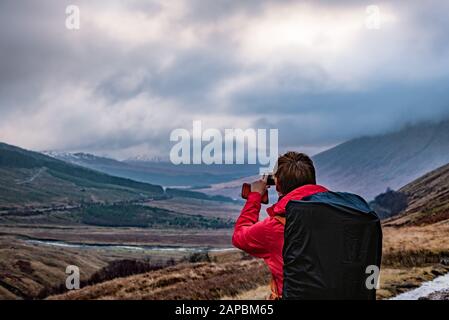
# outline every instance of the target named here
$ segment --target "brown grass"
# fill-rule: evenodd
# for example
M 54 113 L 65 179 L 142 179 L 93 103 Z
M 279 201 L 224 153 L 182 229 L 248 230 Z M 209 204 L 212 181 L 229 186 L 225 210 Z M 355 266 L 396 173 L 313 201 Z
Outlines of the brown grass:
M 387 299 L 420 286 L 423 282 L 431 280 L 438 276 L 448 272 L 449 268 L 441 265 L 427 265 L 427 266 L 404 268 L 383 268 L 380 277 L 380 288 L 377 292 L 377 299 Z
M 204 299 L 218 299 L 224 296 L 234 296 L 242 292 L 256 288 L 267 281 L 270 274 L 262 261 L 252 259 L 238 262 L 183 264 L 147 274 L 118 279 L 94 286 L 88 287 L 62 295 L 51 297 L 51 299 L 137 299 L 163 300 L 170 299 L 189 299 L 193 300 Z
M 102 268 L 113 261 L 128 259 L 151 259 L 153 264 L 163 263 L 172 258 L 176 260 L 182 259 L 184 255 L 174 252 L 172 256 L 166 253 L 144 252 L 124 250 L 94 249 L 82 250 L 84 249 L 55 247 L 29 244 L 20 239 L 10 236 L 0 236 L 0 299 L 33 299 L 45 293 L 45 289 L 49 290 L 65 283 L 66 277 L 65 270 L 68 265 L 75 265 L 80 267 L 81 281 L 86 281 Z
M 419 286 L 422 282 L 431 280 L 437 276 L 449 272 L 448 267 L 440 263 L 449 258 L 449 224 L 447 221 L 441 223 L 418 227 L 418 226 L 400 227 L 383 227 L 384 238 L 383 245 L 383 259 L 381 275 L 381 286 L 377 293 L 379 299 L 391 297 Z
M 146 255 L 138 252 L 133 254 L 98 250 L 85 250 L 28 245 L 11 235 L 28 235 L 34 237 L 74 241 L 82 239 L 87 243 L 95 242 L 106 243 L 148 244 L 166 243 L 170 244 L 199 245 L 203 243 L 212 243 L 216 246 L 230 246 L 230 231 L 184 230 L 182 235 L 172 230 L 144 230 L 136 228 L 91 228 L 43 226 L 1 226 L 0 233 L 9 234 L 0 236 L 0 280 L 7 286 L 0 284 L 0 298 L 34 297 L 44 287 L 59 285 L 65 281 L 65 267 L 69 264 L 81 265 L 84 280 L 111 261 L 119 259 L 144 259 Z M 250 259 L 237 251 L 211 255 L 211 262 L 188 263 L 162 270 L 124 278 L 119 278 L 52 298 L 65 299 L 176 299 L 265 298 L 269 293 L 267 286 L 270 278 L 269 273 L 262 261 Z M 428 281 L 447 270 L 439 261 L 449 260 L 449 220 L 428 225 L 400 227 L 389 220 L 384 226 L 383 261 L 381 281 L 381 288 L 378 292 L 379 298 L 387 298 L 417 286 L 423 281 Z
M 265 299 L 269 292 L 268 284 L 270 277 L 267 269 L 261 260 L 250 259 L 238 252 L 219 254 L 211 257 L 212 262 L 194 263 L 185 263 L 181 265 L 145 274 L 110 281 L 63 295 L 51 297 L 51 299 Z M 439 263 L 449 257 L 449 223 L 444 223 L 421 227 L 384 227 L 383 262 L 381 276 L 381 287 L 378 291 L 378 298 L 382 299 L 391 297 L 419 286 L 424 281 L 428 281 L 439 275 L 446 273 L 449 268 Z
M 132 245 L 145 245 L 186 246 L 204 246 L 205 244 L 215 247 L 229 247 L 231 243 L 232 229 L 215 230 L 197 229 L 155 229 L 129 228 L 121 228 L 82 226 L 77 226 L 65 227 L 61 226 L 29 225 L 0 225 L 0 235 L 22 236 L 37 239 L 59 240 L 68 242 L 92 244 L 109 244 Z
M 400 228 L 384 226 L 383 230 L 384 236 L 383 243 L 384 255 L 393 254 L 399 251 L 406 252 L 431 252 L 434 254 L 449 252 L 449 221 L 445 222 L 421 227 L 414 226 L 410 227 L 404 227 Z
M 211 258 L 213 263 L 184 264 L 166 269 L 137 276 L 114 280 L 64 295 L 51 297 L 53 299 L 265 299 L 269 293 L 269 273 L 262 261 L 242 257 L 240 253 L 231 253 L 227 254 L 219 254 Z M 446 240 L 447 225 L 442 224 L 437 226 L 399 228 L 384 227 L 384 254 L 381 278 L 381 288 L 378 292 L 378 299 L 388 298 L 419 286 L 424 281 L 428 281 L 448 271 L 448 267 L 438 264 L 441 260 L 448 257 L 449 247 L 449 242 L 441 241 L 441 237 Z
M 48 250 L 49 249 L 26 244 L 22 241 L 14 238 L 0 237 L 0 286 L 5 295 L 0 292 L 0 298 L 20 298 L 29 299 L 37 296 L 42 289 L 46 287 L 50 287 L 64 282 L 66 277 L 65 270 L 68 265 L 75 265 L 84 266 L 80 269 L 83 280 L 89 276 L 98 269 L 106 265 L 104 258 L 100 254 L 70 249 L 63 249 L 56 248 Z
M 399 217 L 395 217 L 388 222 L 388 224 L 399 226 L 422 226 L 434 224 L 449 219 L 449 186 L 448 182 L 449 176 L 449 164 L 431 172 L 416 180 L 399 190 L 400 192 L 405 193 L 408 197 L 408 207 L 404 213 Z

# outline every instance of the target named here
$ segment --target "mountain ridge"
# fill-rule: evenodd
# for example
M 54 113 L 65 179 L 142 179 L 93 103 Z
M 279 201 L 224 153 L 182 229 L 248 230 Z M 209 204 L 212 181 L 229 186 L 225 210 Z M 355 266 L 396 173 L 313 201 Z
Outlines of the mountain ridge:
M 196 188 L 231 180 L 242 177 L 258 172 L 258 165 L 207 165 L 203 164 L 195 165 L 175 165 L 167 161 L 149 161 L 143 158 L 122 161 L 92 154 L 79 152 L 74 153 L 68 152 L 62 152 L 46 151 L 45 153 L 57 159 L 106 173 L 112 175 L 131 179 L 142 182 L 152 183 L 168 187 L 192 187 Z
M 224 202 L 235 202 L 231 198 L 220 196 L 212 196 L 196 191 L 192 191 L 173 188 L 164 188 L 160 185 L 135 180 L 130 178 L 113 175 L 96 170 L 95 166 L 81 165 L 77 161 L 92 161 L 97 164 L 101 161 L 106 164 L 119 162 L 117 160 L 81 153 L 72 154 L 63 152 L 64 160 L 52 157 L 47 154 L 27 150 L 0 142 L 0 207 L 19 207 L 49 205 L 62 205 L 87 202 L 108 202 L 139 201 L 152 198 L 157 199 L 177 197 Z
M 438 122 L 429 122 L 406 126 L 396 131 L 379 135 L 361 137 L 344 142 L 312 157 L 315 164 L 318 184 L 323 185 L 334 191 L 340 191 L 356 193 L 368 200 L 372 200 L 376 196 L 384 192 L 389 188 L 396 190 L 411 182 L 425 174 L 444 165 L 449 163 L 449 119 Z M 251 182 L 259 176 L 248 176 L 224 183 L 214 184 L 206 188 L 199 189 L 199 191 L 211 194 L 221 194 L 235 198 L 239 196 L 242 182 Z
M 163 187 L 135 181 L 128 179 L 112 176 L 83 167 L 52 158 L 40 153 L 23 149 L 4 143 L 0 143 L 0 205 L 5 206 L 24 207 L 29 205 L 52 204 L 65 204 L 77 202 L 128 200 L 163 196 Z
M 425 174 L 449 162 L 449 119 L 435 123 L 428 122 L 414 125 L 409 125 L 395 132 L 382 135 L 362 137 L 348 141 L 321 153 L 313 157 L 317 171 L 317 178 L 320 184 L 324 184 L 333 190 L 353 192 L 363 196 L 370 200 L 375 196 L 383 192 L 388 188 L 396 190 Z

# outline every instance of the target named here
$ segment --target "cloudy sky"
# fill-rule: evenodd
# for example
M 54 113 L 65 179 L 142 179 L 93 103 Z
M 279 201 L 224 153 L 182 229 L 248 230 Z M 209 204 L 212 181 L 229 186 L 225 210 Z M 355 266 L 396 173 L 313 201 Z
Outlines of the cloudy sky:
M 1 0 L 0 5 L 0 141 L 36 150 L 84 151 L 121 158 L 143 154 L 168 158 L 170 132 L 176 128 L 192 128 L 192 120 L 202 120 L 204 128 L 279 128 L 281 150 L 293 148 L 313 153 L 354 137 L 388 132 L 409 123 L 440 119 L 449 116 L 449 1 L 312 1 L 138 0 L 79 1 L 43 0 Z M 66 29 L 66 6 L 74 4 L 80 8 L 80 30 Z M 378 28 L 373 28 L 373 13 L 367 5 L 375 5 L 379 10 Z

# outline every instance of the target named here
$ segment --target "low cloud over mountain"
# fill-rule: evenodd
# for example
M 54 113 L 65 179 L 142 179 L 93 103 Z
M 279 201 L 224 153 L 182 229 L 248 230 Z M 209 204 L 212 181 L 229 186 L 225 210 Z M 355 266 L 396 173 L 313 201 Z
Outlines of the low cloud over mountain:
M 366 28 L 368 1 L 313 1 L 233 1 L 111 1 L 105 2 L 77 1 L 81 15 L 81 28 L 77 32 L 65 29 L 65 2 L 51 0 L 18 2 L 7 0 L 0 3 L 0 140 L 32 149 L 82 151 L 123 158 L 139 154 L 163 156 L 169 152 L 169 132 L 177 127 L 190 128 L 193 119 L 203 120 L 205 126 L 220 128 L 274 127 L 280 129 L 280 149 L 294 148 L 314 152 L 361 135 L 383 133 L 420 120 L 438 119 L 447 115 L 449 96 L 449 55 L 446 14 L 449 5 L 436 1 L 376 1 L 380 12 L 380 29 Z

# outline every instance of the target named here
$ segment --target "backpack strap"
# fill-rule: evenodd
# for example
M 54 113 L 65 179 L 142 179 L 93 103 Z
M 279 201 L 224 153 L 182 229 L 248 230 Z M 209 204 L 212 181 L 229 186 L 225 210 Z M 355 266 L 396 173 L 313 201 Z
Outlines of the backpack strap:
M 285 226 L 286 221 L 286 217 L 284 216 L 277 215 L 273 217 L 281 223 L 281 224 Z
M 277 284 L 274 278 L 272 277 L 270 284 L 271 293 L 267 300 L 279 300 L 283 298 L 279 295 L 277 287 Z
M 277 284 L 274 278 L 272 277 L 270 285 L 271 289 L 271 294 L 268 299 L 269 300 L 278 300 L 282 299 L 282 296 L 279 295 L 278 290 Z M 286 217 L 284 216 L 277 215 L 273 217 L 283 225 L 285 226 L 286 221 Z

